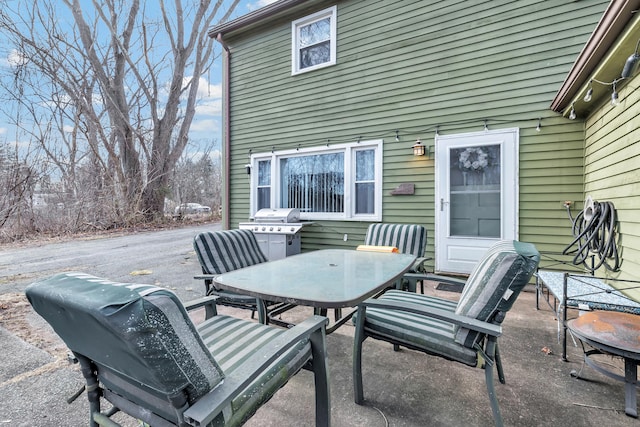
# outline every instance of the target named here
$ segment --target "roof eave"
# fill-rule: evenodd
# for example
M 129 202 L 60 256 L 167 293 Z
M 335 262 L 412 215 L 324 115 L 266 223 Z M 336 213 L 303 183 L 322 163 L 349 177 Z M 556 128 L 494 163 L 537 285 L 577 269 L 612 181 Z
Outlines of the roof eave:
M 613 0 L 607 8 L 592 34 L 573 65 L 570 71 L 553 100 L 550 107 L 553 111 L 560 112 L 569 106 L 582 86 L 590 80 L 592 74 L 614 44 L 640 6 L 640 0 Z
M 310 0 L 280 0 L 275 2 L 230 21 L 213 26 L 208 32 L 209 37 L 215 38 L 220 34 L 225 34 L 236 31 L 273 18 L 285 12 L 294 7 L 306 2 Z

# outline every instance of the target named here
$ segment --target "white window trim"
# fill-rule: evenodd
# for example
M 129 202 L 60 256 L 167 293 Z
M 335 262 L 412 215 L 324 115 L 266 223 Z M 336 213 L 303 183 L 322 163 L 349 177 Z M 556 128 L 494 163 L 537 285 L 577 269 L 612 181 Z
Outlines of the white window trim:
M 250 217 L 254 216 L 257 210 L 258 161 L 271 159 L 271 189 L 270 206 L 279 208 L 280 192 L 279 169 L 280 165 L 279 158 L 288 157 L 299 155 L 324 154 L 334 152 L 344 152 L 345 172 L 345 195 L 344 200 L 345 212 L 335 213 L 311 213 L 301 212 L 301 220 L 328 220 L 351 221 L 382 221 L 382 211 L 383 185 L 382 181 L 383 171 L 383 140 L 371 140 L 344 144 L 338 144 L 327 147 L 315 147 L 276 151 L 269 153 L 262 153 L 252 154 L 250 160 L 252 172 L 250 178 Z M 355 152 L 359 150 L 375 148 L 375 205 L 373 214 L 355 214 Z
M 292 69 L 291 74 L 295 75 L 304 73 L 336 64 L 336 60 L 337 10 L 337 6 L 333 6 L 292 22 Z M 330 17 L 330 60 L 324 63 L 302 69 L 299 68 L 300 50 L 298 47 L 299 32 L 299 28 L 326 18 Z

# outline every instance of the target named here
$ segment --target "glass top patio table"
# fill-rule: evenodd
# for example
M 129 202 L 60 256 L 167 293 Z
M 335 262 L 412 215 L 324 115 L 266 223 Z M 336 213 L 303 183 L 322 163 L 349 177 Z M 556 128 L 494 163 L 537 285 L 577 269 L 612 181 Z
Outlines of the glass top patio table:
M 308 252 L 240 269 L 217 276 L 215 281 L 221 288 L 267 300 L 326 309 L 335 308 L 353 307 L 394 283 L 398 279 L 411 267 L 415 259 L 413 255 L 406 254 L 334 249 L 328 249 Z

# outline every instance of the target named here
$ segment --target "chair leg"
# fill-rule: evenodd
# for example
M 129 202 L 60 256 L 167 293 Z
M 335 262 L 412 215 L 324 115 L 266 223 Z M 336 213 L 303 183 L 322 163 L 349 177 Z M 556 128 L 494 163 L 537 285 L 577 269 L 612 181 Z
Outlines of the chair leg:
M 213 281 L 210 279 L 205 279 L 204 284 L 205 282 L 205 295 L 208 296 L 213 292 Z
M 205 305 L 205 320 L 209 319 L 213 317 L 217 316 L 217 307 L 214 301 L 213 303 Z
M 268 323 L 267 308 L 264 300 L 256 298 L 256 306 L 258 314 L 258 319 L 259 323 L 267 325 Z M 252 311 L 252 320 L 253 318 L 253 309 Z
M 415 279 L 407 279 L 407 291 L 413 293 L 415 293 L 417 289 L 417 280 Z
M 362 344 L 365 338 L 364 335 L 364 326 L 365 308 L 360 306 L 356 315 L 357 317 L 356 326 L 354 335 L 353 366 L 354 400 L 356 404 L 362 405 L 364 400 L 363 393 L 362 368 Z
M 326 348 L 326 335 L 324 327 L 311 334 L 310 338 L 312 351 L 314 379 L 315 384 L 316 426 L 327 427 L 331 426 L 331 414 L 328 357 L 324 349 Z
M 95 371 L 90 360 L 84 356 L 74 353 L 74 355 L 78 361 L 81 367 L 81 372 L 86 381 L 87 393 L 89 404 L 90 417 L 89 424 L 90 427 L 98 427 L 98 422 L 93 418 L 100 413 L 100 391 L 98 381 L 96 377 Z
M 490 401 L 492 411 L 496 427 L 502 427 L 504 424 L 501 415 L 495 391 L 493 368 L 493 359 L 495 356 L 496 348 L 496 344 L 495 338 L 487 340 L 486 354 L 490 360 L 486 361 L 484 369 L 485 369 L 485 375 L 486 385 Z
M 495 361 L 498 374 L 498 376 L 500 383 L 504 384 L 506 383 L 502 364 L 498 345 L 496 341 L 495 352 Z

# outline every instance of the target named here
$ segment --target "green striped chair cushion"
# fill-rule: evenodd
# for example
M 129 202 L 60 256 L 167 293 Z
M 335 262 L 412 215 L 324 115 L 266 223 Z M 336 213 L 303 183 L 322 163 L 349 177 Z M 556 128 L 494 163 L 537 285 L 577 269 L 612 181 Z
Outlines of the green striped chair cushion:
M 198 330 L 204 342 L 227 375 L 231 375 L 233 371 L 239 368 L 247 358 L 253 354 L 257 353 L 275 337 L 280 334 L 284 333 L 284 329 L 270 327 L 259 323 L 249 322 L 228 316 L 218 315 L 204 322 L 198 326 Z M 241 425 L 252 416 L 263 403 L 270 399 L 276 391 L 284 385 L 291 376 L 300 370 L 307 361 L 311 359 L 311 347 L 308 341 L 298 343 L 291 351 L 281 357 L 243 392 L 231 402 L 231 406 L 213 421 L 212 426 Z
M 194 239 L 193 245 L 201 265 L 204 274 L 220 274 L 242 268 L 261 263 L 266 262 L 267 258 L 259 247 L 255 236 L 251 230 L 245 230 L 236 229 L 211 232 L 206 232 L 198 234 Z
M 366 333 L 375 336 L 390 337 L 392 342 L 409 347 L 436 354 L 475 367 L 477 363 L 477 355 L 475 350 L 462 346 L 455 341 L 455 329 L 452 323 L 411 313 L 394 310 L 377 309 L 369 307 L 366 311 L 366 321 L 364 326 Z M 456 308 L 456 302 L 431 296 L 396 290 L 389 290 L 380 297 L 379 301 L 392 301 L 402 303 L 409 303 L 454 312 Z
M 376 223 L 369 225 L 365 238 L 365 245 L 382 246 L 392 246 L 398 248 L 400 253 L 412 254 L 418 258 L 409 272 L 422 272 L 427 236 L 426 228 L 420 225 L 410 224 L 396 224 Z
M 393 246 L 398 248 L 399 252 L 415 255 L 417 257 L 423 257 L 424 255 L 427 236 L 426 230 L 422 225 L 402 224 L 393 224 L 378 223 L 369 225 L 365 238 L 365 245 L 384 246 Z
M 504 318 L 496 317 L 497 312 L 505 313 L 510 309 L 520 292 L 529 281 L 538 266 L 540 255 L 533 244 L 515 241 L 501 241 L 492 246 L 476 266 L 466 282 L 455 313 L 461 315 L 492 323 L 501 323 Z M 471 331 L 465 328 L 455 328 L 456 341 L 465 346 L 470 348 L 482 337 L 479 333 Z
M 223 380 L 224 374 L 203 342 L 180 301 L 173 292 L 156 286 L 113 282 L 83 273 L 64 273 L 31 285 L 26 290 L 27 297 L 34 308 L 53 328 L 71 350 L 92 360 L 100 367 L 99 372 L 100 379 L 106 387 L 168 419 L 176 419 L 175 411 L 169 403 L 170 399 L 185 392 L 188 403 L 195 402 Z

